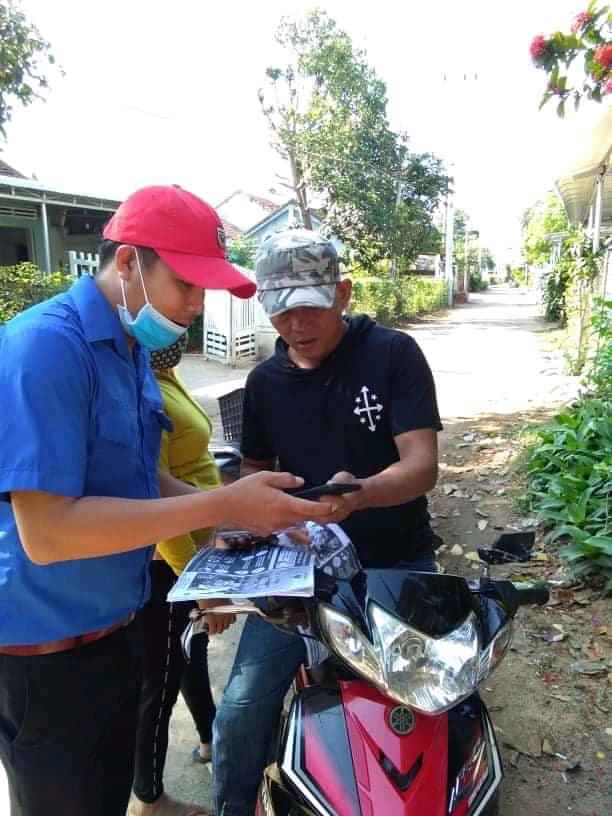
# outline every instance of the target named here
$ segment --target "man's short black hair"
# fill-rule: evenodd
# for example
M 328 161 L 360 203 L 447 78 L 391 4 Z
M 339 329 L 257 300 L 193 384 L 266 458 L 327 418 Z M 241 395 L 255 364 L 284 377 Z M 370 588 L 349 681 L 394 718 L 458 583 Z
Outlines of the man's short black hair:
M 104 239 L 99 246 L 99 270 L 101 270 L 114 259 L 115 254 L 117 250 L 122 244 L 111 240 Z M 155 250 L 145 247 L 137 246 L 144 267 L 147 267 L 154 263 L 159 257 Z

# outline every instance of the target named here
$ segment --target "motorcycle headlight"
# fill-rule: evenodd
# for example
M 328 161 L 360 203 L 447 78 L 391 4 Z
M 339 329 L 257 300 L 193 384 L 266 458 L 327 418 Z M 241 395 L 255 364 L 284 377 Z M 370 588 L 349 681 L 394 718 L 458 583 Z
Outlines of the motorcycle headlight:
M 353 623 L 351 619 L 326 604 L 319 604 L 319 618 L 321 626 L 331 648 L 351 667 L 380 688 L 384 688 L 384 679 L 381 665 L 373 646 L 363 634 Z
M 480 655 L 479 678 L 479 682 L 482 682 L 494 669 L 499 664 L 511 642 L 512 636 L 512 621 L 510 620 L 495 636 L 488 646 L 484 650 Z
M 387 693 L 397 700 L 422 712 L 431 714 L 445 711 L 473 692 L 479 680 L 479 635 L 476 616 L 471 612 L 460 626 L 443 637 L 436 638 L 430 637 L 412 628 L 372 602 L 369 613 L 376 639 L 375 651 L 382 666 Z

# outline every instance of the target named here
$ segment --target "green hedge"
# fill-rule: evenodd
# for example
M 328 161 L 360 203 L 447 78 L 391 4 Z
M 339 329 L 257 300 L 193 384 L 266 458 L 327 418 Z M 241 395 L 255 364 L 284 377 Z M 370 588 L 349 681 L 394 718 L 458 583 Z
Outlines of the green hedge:
M 73 281 L 72 277 L 59 272 L 47 276 L 34 264 L 28 262 L 18 264 L 14 266 L 0 266 L 0 324 L 9 320 L 21 311 L 58 293 L 68 288 Z
M 597 339 L 595 352 L 585 382 L 587 390 L 578 401 L 560 411 L 550 422 L 537 430 L 523 462 L 527 477 L 526 504 L 550 530 L 550 539 L 567 542 L 559 553 L 567 562 L 573 575 L 579 578 L 595 575 L 604 576 L 607 591 L 612 593 L 612 403 L 612 301 L 598 300 L 592 322 L 592 332 Z
M 447 283 L 438 279 L 418 276 L 403 276 L 399 278 L 360 277 L 354 280 L 350 311 L 354 313 L 366 313 L 382 324 L 392 324 L 444 308 L 448 305 L 448 294 Z

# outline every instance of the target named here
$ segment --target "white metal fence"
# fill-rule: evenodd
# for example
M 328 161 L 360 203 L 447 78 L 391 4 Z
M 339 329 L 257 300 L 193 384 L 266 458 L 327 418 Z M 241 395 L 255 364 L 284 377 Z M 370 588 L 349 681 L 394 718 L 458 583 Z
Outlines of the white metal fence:
M 69 267 L 70 274 L 79 278 L 83 275 L 89 275 L 93 276 L 97 272 L 99 265 L 99 255 L 96 253 L 91 253 L 71 250 L 73 251 L 68 251 Z
M 256 333 L 255 298 L 244 300 L 231 296 L 228 292 L 216 290 L 206 290 L 203 334 L 203 350 L 204 356 L 232 365 L 242 360 L 254 359 L 256 352 Z M 250 270 L 241 269 L 242 272 L 252 278 L 254 273 Z

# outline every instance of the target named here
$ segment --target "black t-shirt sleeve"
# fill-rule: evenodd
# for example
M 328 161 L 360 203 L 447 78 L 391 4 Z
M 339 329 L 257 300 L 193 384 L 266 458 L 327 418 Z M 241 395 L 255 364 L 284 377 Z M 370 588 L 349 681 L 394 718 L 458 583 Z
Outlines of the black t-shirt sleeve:
M 243 420 L 241 442 L 241 452 L 244 457 L 255 460 L 266 461 L 276 458 L 276 453 L 266 430 L 262 402 L 264 383 L 264 378 L 259 375 L 256 369 L 248 377 L 246 382 L 243 409 Z
M 430 428 L 440 432 L 442 426 L 438 410 L 434 380 L 431 370 L 423 353 L 414 339 L 406 335 L 398 335 L 394 339 L 391 351 L 391 425 L 393 436 L 409 431 Z

